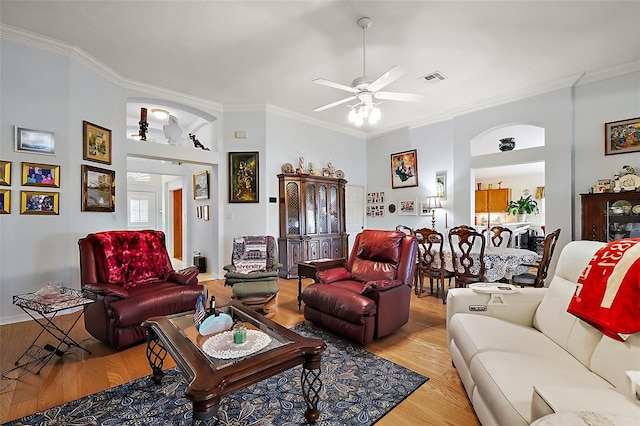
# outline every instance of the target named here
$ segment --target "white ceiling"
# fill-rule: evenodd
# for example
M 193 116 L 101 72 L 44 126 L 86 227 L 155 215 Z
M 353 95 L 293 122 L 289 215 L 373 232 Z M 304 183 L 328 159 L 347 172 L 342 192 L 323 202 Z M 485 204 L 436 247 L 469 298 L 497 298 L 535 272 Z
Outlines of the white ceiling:
M 418 104 L 386 100 L 381 107 L 384 116 L 378 125 L 359 128 L 370 136 L 402 126 L 431 122 L 490 105 L 570 85 L 582 77 L 586 81 L 640 69 L 640 1 L 331 1 L 324 0 L 284 1 L 0 1 L 0 19 L 3 24 L 44 35 L 82 49 L 122 77 L 221 103 L 226 110 L 241 106 L 269 105 L 353 131 L 347 120 L 347 107 L 343 105 L 315 114 L 313 108 L 345 97 L 346 92 L 312 83 L 314 78 L 323 78 L 348 85 L 362 74 L 362 31 L 356 24 L 358 17 L 369 16 L 374 22 L 367 32 L 367 72 L 374 79 L 396 64 L 405 68 L 406 74 L 383 90 L 425 94 L 425 100 Z M 418 78 L 437 70 L 448 78 L 429 87 Z

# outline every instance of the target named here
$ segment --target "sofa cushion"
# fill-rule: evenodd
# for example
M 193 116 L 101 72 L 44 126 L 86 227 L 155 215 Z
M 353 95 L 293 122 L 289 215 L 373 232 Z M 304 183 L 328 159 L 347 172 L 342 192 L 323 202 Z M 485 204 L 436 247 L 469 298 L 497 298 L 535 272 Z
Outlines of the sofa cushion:
M 98 274 L 100 281 L 110 284 L 121 285 L 127 288 L 140 284 L 158 281 L 164 281 L 173 270 L 166 250 L 164 232 L 151 230 L 144 230 L 140 231 L 109 231 L 91 234 L 97 241 L 97 246 L 95 252 Z
M 357 258 L 352 262 L 351 274 L 353 279 L 364 282 L 383 279 L 388 280 L 392 280 L 396 278 L 397 266 L 396 264 L 373 261 L 366 259 Z
M 391 233 L 388 231 L 365 230 L 360 235 L 357 257 L 377 262 L 390 263 L 398 264 L 400 256 L 400 244 L 405 235 L 404 233 L 400 232 Z
M 628 338 L 624 343 L 611 338 L 604 335 L 594 350 L 590 362 L 590 369 L 614 385 L 619 390 L 628 389 L 627 378 L 624 371 L 640 371 L 640 333 L 635 333 Z M 635 403 L 640 403 L 637 399 Z

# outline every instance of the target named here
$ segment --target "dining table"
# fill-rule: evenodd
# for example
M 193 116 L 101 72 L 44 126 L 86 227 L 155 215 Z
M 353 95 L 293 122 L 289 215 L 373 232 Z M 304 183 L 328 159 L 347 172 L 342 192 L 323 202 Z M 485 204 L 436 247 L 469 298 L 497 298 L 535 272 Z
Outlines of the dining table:
M 507 247 L 499 247 L 487 246 L 484 250 L 485 274 L 485 282 L 495 282 L 505 278 L 510 280 L 512 276 L 528 272 L 530 266 L 540 259 L 540 255 L 536 252 L 524 249 Z M 443 256 L 445 264 L 445 269 L 454 272 L 452 253 L 449 248 L 443 248 Z M 479 258 L 480 250 L 475 250 L 471 252 L 471 256 L 475 263 L 470 272 L 478 273 L 480 266 Z M 434 263 L 434 267 L 440 267 L 437 253 L 432 253 L 437 255 Z

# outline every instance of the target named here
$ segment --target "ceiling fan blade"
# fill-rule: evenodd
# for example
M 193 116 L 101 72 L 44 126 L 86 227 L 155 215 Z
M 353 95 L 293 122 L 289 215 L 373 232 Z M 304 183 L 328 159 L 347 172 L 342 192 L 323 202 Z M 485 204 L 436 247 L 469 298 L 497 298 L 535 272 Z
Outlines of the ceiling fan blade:
M 313 81 L 313 82 L 319 84 L 338 89 L 354 93 L 357 93 L 359 90 L 355 88 L 338 83 L 333 82 L 325 79 L 319 78 L 314 80 Z
M 424 95 L 418 94 L 407 93 L 391 92 L 376 92 L 373 94 L 376 99 L 403 101 L 416 102 L 420 102 L 424 100 Z
M 368 86 L 367 90 L 374 92 L 381 89 L 392 82 L 399 78 L 404 72 L 402 68 L 396 65 L 394 66 L 375 80 Z
M 343 104 L 352 100 L 357 99 L 357 97 L 355 96 L 351 96 L 346 98 L 330 103 L 313 109 L 314 112 L 319 112 L 330 108 L 338 105 Z

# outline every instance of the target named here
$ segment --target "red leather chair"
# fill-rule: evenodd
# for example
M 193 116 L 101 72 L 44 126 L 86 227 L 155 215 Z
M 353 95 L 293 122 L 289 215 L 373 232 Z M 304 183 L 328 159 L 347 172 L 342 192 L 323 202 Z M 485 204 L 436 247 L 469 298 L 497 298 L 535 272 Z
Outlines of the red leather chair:
M 344 267 L 329 269 L 317 273 L 317 282 L 306 287 L 301 296 L 305 304 L 304 315 L 305 319 L 334 334 L 362 345 L 370 343 L 374 338 L 378 338 L 391 334 L 408 322 L 412 288 L 415 272 L 418 246 L 415 236 L 398 231 L 376 230 L 365 230 L 356 236 L 350 258 Z
M 139 325 L 150 317 L 167 315 L 195 309 L 196 298 L 203 292 L 203 286 L 198 284 L 198 270 L 193 266 L 180 271 L 174 271 L 165 246 L 165 236 L 161 231 L 143 230 L 141 231 L 109 231 L 91 234 L 79 240 L 81 283 L 81 289 L 91 297 L 96 299 L 95 303 L 85 306 L 84 311 L 85 328 L 95 338 L 118 349 L 146 340 L 146 329 Z

